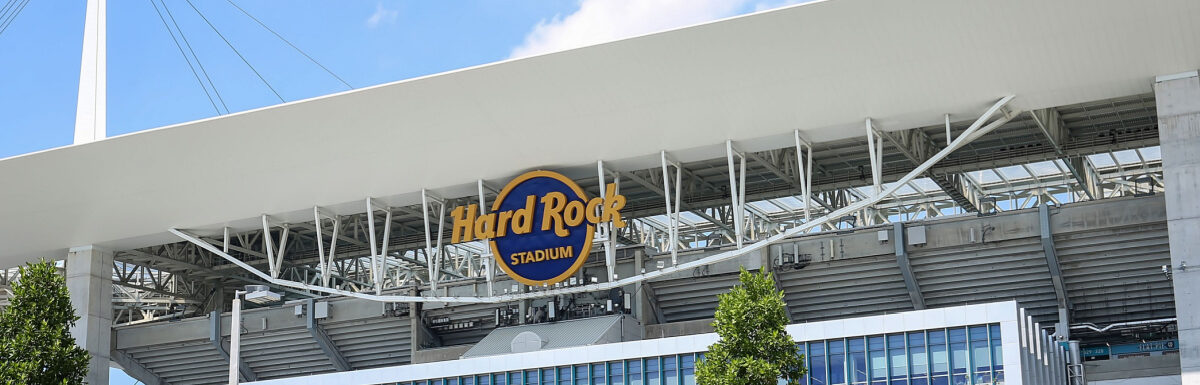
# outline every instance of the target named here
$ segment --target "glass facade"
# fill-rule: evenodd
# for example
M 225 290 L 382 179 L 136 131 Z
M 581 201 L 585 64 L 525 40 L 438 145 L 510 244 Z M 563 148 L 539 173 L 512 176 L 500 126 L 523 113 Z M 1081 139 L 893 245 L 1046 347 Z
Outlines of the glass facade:
M 972 326 L 805 342 L 798 345 L 805 354 L 808 374 L 801 384 L 808 385 L 862 384 L 867 385 L 931 385 L 1004 384 L 1004 368 L 999 324 Z M 397 383 L 396 385 L 695 385 L 695 366 L 703 357 L 703 353 L 693 353 L 554 367 Z

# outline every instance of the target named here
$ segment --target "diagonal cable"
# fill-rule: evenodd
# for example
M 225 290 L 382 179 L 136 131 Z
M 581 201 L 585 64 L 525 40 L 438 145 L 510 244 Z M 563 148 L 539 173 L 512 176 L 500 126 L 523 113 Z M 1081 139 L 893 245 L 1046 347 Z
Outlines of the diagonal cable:
M 228 114 L 229 110 L 227 106 L 215 85 L 207 73 L 202 63 L 199 59 L 186 36 L 181 29 L 165 1 L 161 0 L 162 2 L 163 9 L 171 20 L 172 23 L 179 32 L 179 36 L 183 40 L 184 44 L 195 59 L 196 63 L 204 77 L 208 82 L 221 105 Z
M 5 19 L 7 14 L 12 8 L 13 5 L 20 2 L 19 0 L 9 0 L 5 3 L 4 7 L 0 8 L 0 20 Z
M 275 95 L 282 102 L 286 102 L 282 97 L 256 69 L 249 62 L 232 44 L 202 13 L 193 3 L 191 0 L 185 0 L 191 7 L 210 27 L 234 52 Z
M 225 0 L 230 4 L 251 19 L 267 30 L 308 59 L 350 89 L 355 88 L 342 78 L 295 45 L 254 16 L 236 4 L 231 0 Z
M 7 20 L 0 24 L 0 35 L 4 34 L 3 33 L 12 23 L 23 9 L 27 6 L 30 0 L 26 0 L 14 8 L 15 10 L 10 15 Z
M 184 58 L 198 83 L 200 84 L 204 92 L 218 115 L 222 114 L 204 82 L 200 77 L 195 67 L 184 51 L 182 46 L 160 10 L 155 0 L 150 0 L 164 26 L 167 30 L 179 51 Z

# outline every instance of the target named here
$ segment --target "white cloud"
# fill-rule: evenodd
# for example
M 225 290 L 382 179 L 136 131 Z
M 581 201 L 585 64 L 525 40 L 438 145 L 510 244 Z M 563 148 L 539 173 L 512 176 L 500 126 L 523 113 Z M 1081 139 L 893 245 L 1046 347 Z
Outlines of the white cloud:
M 366 26 L 370 28 L 374 28 L 382 24 L 394 22 L 398 17 L 399 11 L 386 9 L 381 2 L 377 2 L 377 6 L 375 12 L 368 17 L 365 22 Z
M 752 0 L 581 0 L 579 10 L 565 17 L 557 16 L 550 20 L 542 20 L 525 38 L 523 43 L 511 51 L 510 58 L 523 57 L 597 44 L 630 37 L 714 20 L 734 15 L 741 11 Z

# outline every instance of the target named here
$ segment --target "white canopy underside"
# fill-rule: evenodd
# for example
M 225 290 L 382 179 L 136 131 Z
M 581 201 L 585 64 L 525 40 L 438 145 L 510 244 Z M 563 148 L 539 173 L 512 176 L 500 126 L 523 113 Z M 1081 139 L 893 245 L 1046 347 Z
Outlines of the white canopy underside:
M 796 128 L 814 143 L 865 135 L 862 121 L 870 116 L 880 129 L 895 130 L 938 124 L 948 112 L 954 121 L 973 119 L 1003 95 L 1017 95 L 1013 107 L 1028 110 L 1151 92 L 1154 76 L 1195 70 L 1200 64 L 1200 2 L 1190 0 L 910 1 L 831 0 L 750 15 L 576 50 L 492 64 L 0 160 L 0 267 L 9 267 L 40 256 L 60 258 L 68 247 L 86 245 L 123 249 L 176 241 L 166 230 L 175 227 L 214 233 L 224 226 L 252 229 L 263 212 L 288 221 L 311 221 L 314 204 L 342 213 L 362 212 L 368 195 L 393 205 L 417 204 L 422 187 L 448 197 L 471 195 L 479 178 L 499 184 L 528 169 L 543 168 L 593 176 L 597 159 L 616 171 L 656 166 L 660 149 L 684 161 L 723 157 L 726 138 L 749 151 L 784 147 Z

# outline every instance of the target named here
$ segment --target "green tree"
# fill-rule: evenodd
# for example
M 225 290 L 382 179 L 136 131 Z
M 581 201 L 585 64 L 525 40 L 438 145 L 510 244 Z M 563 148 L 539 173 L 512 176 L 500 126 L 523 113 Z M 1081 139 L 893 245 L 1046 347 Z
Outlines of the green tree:
M 12 287 L 13 296 L 8 307 L 0 311 L 0 384 L 82 384 L 88 369 L 89 354 L 77 345 L 68 330 L 79 319 L 75 314 L 63 276 L 59 275 L 52 262 L 43 261 L 20 268 L 20 278 Z
M 719 300 L 713 325 L 721 340 L 709 347 L 704 359 L 697 367 L 697 381 L 699 385 L 761 385 L 776 384 L 779 378 L 785 379 L 789 385 L 797 385 L 805 373 L 804 358 L 794 341 L 785 330 L 788 321 L 782 292 L 775 288 L 772 275 L 763 271 L 752 273 L 742 269 L 739 276 L 740 284 L 727 293 L 718 296 Z

